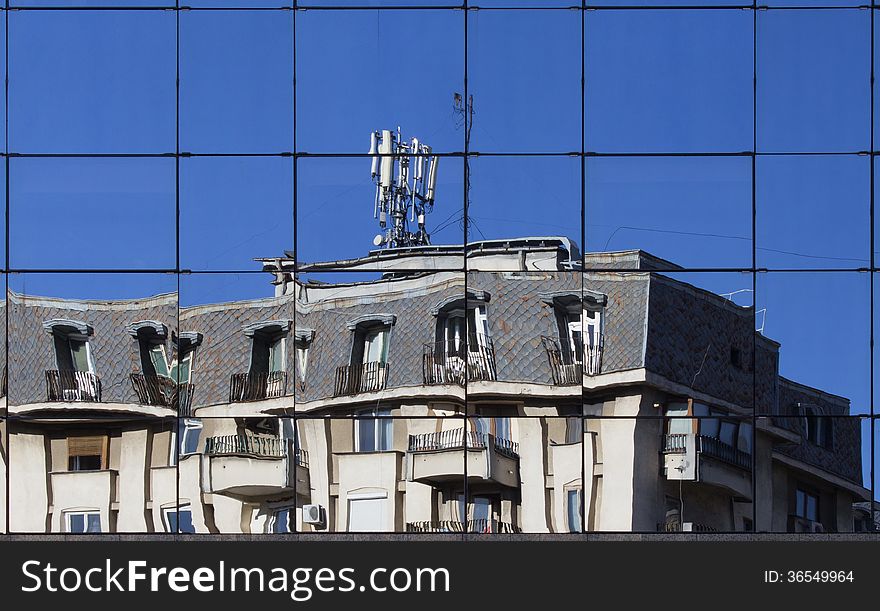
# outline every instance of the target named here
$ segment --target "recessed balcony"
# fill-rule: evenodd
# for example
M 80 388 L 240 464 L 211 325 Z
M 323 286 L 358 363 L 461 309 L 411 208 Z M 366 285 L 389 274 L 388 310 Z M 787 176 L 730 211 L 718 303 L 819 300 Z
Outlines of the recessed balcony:
M 715 437 L 690 433 L 674 433 L 665 435 L 663 449 L 665 473 L 668 480 L 694 481 L 722 488 L 738 497 L 749 499 L 752 495 L 752 484 L 751 477 L 752 459 L 751 454 L 726 443 Z

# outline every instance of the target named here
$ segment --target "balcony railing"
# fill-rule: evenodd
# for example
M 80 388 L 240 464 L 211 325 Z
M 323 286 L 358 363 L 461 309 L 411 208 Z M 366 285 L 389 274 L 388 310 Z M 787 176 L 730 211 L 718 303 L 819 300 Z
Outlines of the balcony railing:
M 467 361 L 468 381 L 495 381 L 497 378 L 497 373 L 494 346 L 490 338 L 484 337 L 475 343 L 471 342 L 467 348 Z
M 707 455 L 743 469 L 750 470 L 752 462 L 751 454 L 728 444 L 715 437 L 704 435 L 694 435 L 695 451 Z M 665 435 L 664 453 L 669 454 L 674 453 L 678 454 L 686 452 L 686 444 L 689 434 L 678 433 Z
M 564 353 L 560 348 L 558 342 L 553 338 L 542 336 L 541 340 L 548 358 L 553 384 L 557 386 L 572 385 L 581 385 L 583 378 L 583 363 L 572 359 L 573 355 Z
M 584 372 L 588 375 L 599 375 L 601 372 L 602 358 L 604 350 L 604 341 L 600 338 L 599 343 L 593 346 L 587 345 L 584 346 Z
M 717 532 L 716 528 L 700 523 L 692 522 L 688 523 L 690 526 L 690 530 L 685 531 L 681 522 L 662 522 L 657 524 L 657 528 L 658 532 Z
M 380 361 L 372 361 L 367 363 L 337 367 L 335 377 L 334 396 L 352 395 L 386 389 L 389 365 Z
M 206 438 L 205 453 L 210 456 L 237 455 L 271 458 L 281 458 L 286 456 L 286 442 L 278 437 L 266 437 L 244 434 L 238 435 L 231 435 L 210 437 Z
M 413 435 L 410 435 L 408 441 L 408 452 L 426 452 L 465 448 L 472 449 L 488 448 L 490 436 L 494 443 L 495 452 L 515 459 L 518 458 L 518 444 L 510 440 L 471 430 L 467 430 L 464 427 L 443 431 Z
M 466 371 L 467 351 L 464 342 L 443 341 L 424 344 L 423 349 L 423 379 L 425 385 L 450 384 L 465 385 L 467 375 Z
M 174 407 L 174 403 L 177 393 L 177 384 L 170 378 L 163 376 L 132 373 L 130 376 L 131 383 L 141 405 L 148 405 L 168 407 Z
M 411 522 L 406 524 L 406 532 L 423 533 L 461 533 L 465 532 L 474 533 L 517 533 L 521 532 L 518 526 L 496 520 L 478 519 L 480 520 L 456 521 L 429 521 Z
M 273 372 L 259 372 L 237 373 L 232 375 L 230 381 L 230 402 L 249 402 L 285 396 L 288 378 L 287 371 L 275 371 Z
M 301 448 L 295 449 L 295 458 L 296 464 L 302 467 L 309 468 L 309 456 L 307 451 Z
M 180 416 L 189 417 L 193 416 L 193 407 L 194 385 L 190 383 L 182 383 L 178 385 L 176 399 L 177 403 L 178 413 Z
M 101 382 L 98 376 L 90 372 L 69 370 L 46 370 L 47 401 L 64 401 L 101 402 Z

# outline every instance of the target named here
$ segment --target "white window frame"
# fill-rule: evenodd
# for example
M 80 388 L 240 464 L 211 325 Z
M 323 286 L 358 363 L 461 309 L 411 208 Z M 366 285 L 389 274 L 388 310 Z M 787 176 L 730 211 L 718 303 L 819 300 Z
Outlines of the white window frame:
M 194 452 L 184 452 L 182 451 L 185 446 L 184 440 L 187 438 L 189 431 L 197 430 L 199 438 L 203 429 L 203 424 L 200 419 L 184 418 L 183 439 L 178 439 L 179 426 L 172 431 L 172 437 L 170 447 L 170 453 L 169 464 L 172 466 L 176 465 L 179 458 L 199 454 L 198 443 Z
M 190 521 L 192 524 L 192 505 L 189 503 L 178 506 L 173 506 L 162 508 L 162 516 L 163 524 L 166 533 L 172 533 L 170 526 L 169 515 L 171 513 L 176 513 L 178 516 L 177 520 L 179 528 L 179 516 L 181 512 L 189 512 L 190 516 Z
M 382 407 L 358 412 L 355 422 L 354 441 L 355 452 L 384 452 L 391 451 L 393 447 L 394 421 L 390 413 L 390 408 Z M 369 422 L 373 429 L 373 444 L 374 448 L 371 450 L 361 450 L 360 445 L 361 427 L 366 425 Z M 381 449 L 377 447 L 380 436 L 380 431 L 386 424 L 390 422 L 388 438 L 386 440 L 387 447 Z
M 98 533 L 104 533 L 100 510 L 95 509 L 83 509 L 85 510 L 65 511 L 64 515 L 65 532 L 76 534 L 89 534 L 88 528 L 89 516 L 97 516 L 99 528 Z M 86 530 L 79 532 L 74 532 L 71 526 L 72 518 L 75 516 L 82 516 L 84 525 Z

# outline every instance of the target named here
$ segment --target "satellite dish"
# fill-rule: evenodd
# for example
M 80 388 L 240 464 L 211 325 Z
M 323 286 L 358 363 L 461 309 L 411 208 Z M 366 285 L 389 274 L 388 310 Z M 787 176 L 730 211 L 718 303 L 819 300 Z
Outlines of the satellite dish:
M 382 234 L 378 234 L 374 237 L 373 242 L 374 246 L 381 246 L 384 241 L 384 237 Z

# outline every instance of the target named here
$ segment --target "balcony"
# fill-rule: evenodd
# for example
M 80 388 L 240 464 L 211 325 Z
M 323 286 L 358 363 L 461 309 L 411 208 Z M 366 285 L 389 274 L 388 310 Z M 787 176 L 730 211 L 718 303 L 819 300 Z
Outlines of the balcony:
M 492 341 L 487 337 L 483 337 L 476 344 L 472 343 L 468 344 L 467 363 L 468 381 L 472 382 L 477 381 L 495 381 L 497 378 L 497 374 L 494 345 Z
M 130 378 L 134 390 L 138 398 L 139 404 L 144 405 L 162 406 L 171 408 L 175 406 L 175 402 L 177 393 L 177 384 L 170 378 L 162 376 L 131 373 Z
M 657 524 L 657 531 L 660 532 L 670 533 L 689 532 L 697 532 L 706 533 L 717 532 L 717 529 L 702 523 L 690 522 L 679 522 L 662 522 Z
M 473 483 L 486 482 L 514 488 L 519 487 L 519 466 L 518 443 L 488 434 L 459 428 L 450 430 L 409 436 L 407 459 L 408 480 L 431 484 L 460 481 L 465 476 L 465 460 L 467 460 L 467 479 Z
M 194 385 L 190 383 L 183 383 L 178 385 L 176 398 L 177 402 L 178 415 L 184 417 L 193 417 L 193 407 L 192 407 L 194 392 Z
M 541 340 L 548 358 L 551 372 L 553 386 L 581 385 L 583 377 L 583 363 L 573 359 L 573 355 L 569 353 L 564 353 L 560 350 L 558 342 L 553 338 L 542 336 Z
M 230 381 L 230 403 L 241 402 L 250 402 L 285 396 L 288 378 L 287 372 L 281 371 L 273 372 L 259 372 L 237 373 L 232 375 Z
M 367 362 L 367 363 L 337 367 L 335 376 L 334 397 L 385 390 L 387 383 L 389 364 L 379 361 Z
M 94 508 L 100 513 L 102 532 L 109 532 L 111 525 L 111 512 L 119 499 L 119 479 L 117 470 L 102 470 L 78 471 L 57 471 L 49 473 L 50 496 L 52 508 L 51 527 L 52 532 L 64 532 L 66 528 L 64 521 L 64 513 L 75 508 L 87 507 Z
M 665 434 L 663 448 L 665 473 L 668 480 L 697 481 L 723 488 L 741 498 L 751 499 L 751 469 L 752 461 L 751 454 L 728 444 L 715 437 L 690 433 Z
M 465 385 L 467 374 L 466 368 L 467 358 L 467 352 L 463 342 L 456 342 L 442 341 L 424 344 L 423 349 L 423 379 L 425 385 L 455 384 L 461 386 Z
M 433 522 L 429 521 L 411 522 L 406 524 L 406 532 L 417 533 L 487 533 L 518 533 L 522 531 L 517 526 L 496 520 L 478 519 L 480 520 L 468 520 L 467 522 L 457 521 L 439 521 Z
M 70 370 L 46 370 L 47 400 L 51 402 L 101 402 L 101 382 L 98 376 L 90 372 Z
M 307 492 L 309 486 L 307 470 L 293 450 L 292 441 L 275 437 L 241 434 L 206 438 L 205 454 L 208 458 L 210 477 L 206 483 L 207 492 L 226 495 L 238 498 L 271 497 Z

